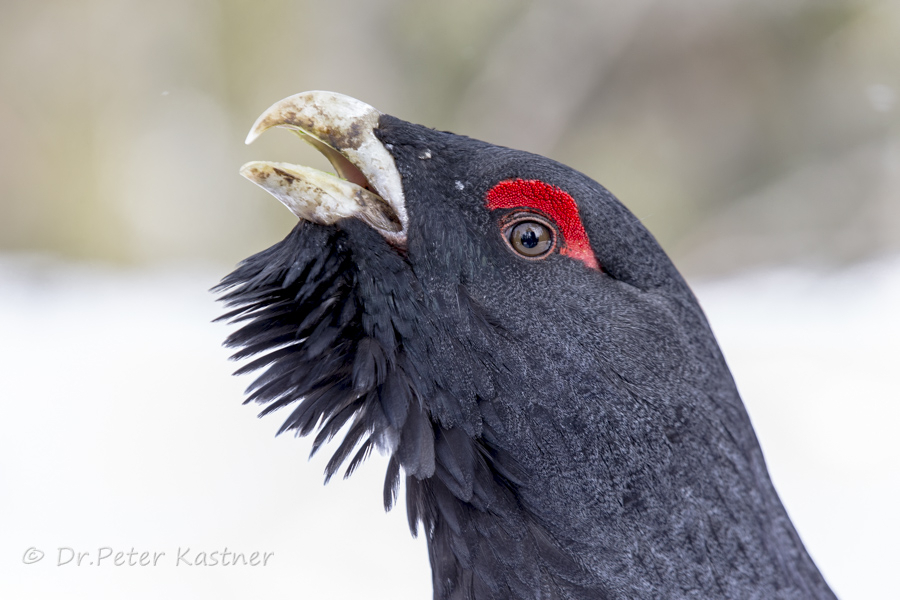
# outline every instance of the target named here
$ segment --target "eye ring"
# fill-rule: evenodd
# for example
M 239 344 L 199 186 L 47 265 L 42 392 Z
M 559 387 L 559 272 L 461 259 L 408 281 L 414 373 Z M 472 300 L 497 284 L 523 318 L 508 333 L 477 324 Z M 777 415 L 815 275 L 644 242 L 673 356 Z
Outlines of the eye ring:
M 526 212 L 512 215 L 501 223 L 502 237 L 509 248 L 520 258 L 527 260 L 542 260 L 554 252 L 557 247 L 558 233 L 554 224 L 544 217 L 532 212 Z

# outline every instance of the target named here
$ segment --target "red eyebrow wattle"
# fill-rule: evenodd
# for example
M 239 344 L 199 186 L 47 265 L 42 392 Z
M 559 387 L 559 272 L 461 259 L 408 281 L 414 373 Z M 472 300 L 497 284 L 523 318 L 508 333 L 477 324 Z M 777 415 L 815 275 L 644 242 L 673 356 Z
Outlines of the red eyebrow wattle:
M 576 203 L 570 195 L 561 189 L 538 180 L 515 179 L 503 181 L 494 186 L 488 193 L 485 201 L 487 209 L 532 209 L 543 213 L 557 224 L 564 240 L 560 247 L 560 253 L 583 262 L 589 268 L 600 270 L 600 266 L 590 246 L 587 234 L 582 224 Z

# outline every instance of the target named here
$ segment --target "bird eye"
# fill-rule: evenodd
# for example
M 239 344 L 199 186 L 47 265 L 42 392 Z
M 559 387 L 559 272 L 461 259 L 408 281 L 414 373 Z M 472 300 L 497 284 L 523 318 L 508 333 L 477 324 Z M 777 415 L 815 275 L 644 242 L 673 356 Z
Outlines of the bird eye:
M 555 239 L 554 232 L 548 224 L 538 220 L 530 218 L 514 222 L 506 229 L 507 241 L 514 251 L 526 258 L 540 258 L 550 253 L 554 247 Z

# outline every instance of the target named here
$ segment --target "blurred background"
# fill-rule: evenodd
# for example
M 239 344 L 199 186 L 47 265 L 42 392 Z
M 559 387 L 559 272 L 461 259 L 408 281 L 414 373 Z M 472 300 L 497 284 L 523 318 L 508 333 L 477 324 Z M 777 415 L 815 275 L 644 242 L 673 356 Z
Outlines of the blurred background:
M 649 227 L 688 274 L 717 274 L 755 265 L 802 261 L 841 265 L 900 247 L 900 4 L 894 0 L 767 0 L 491 1 L 415 2 L 402 0 L 262 1 L 3 0 L 0 49 L 0 250 L 132 264 L 208 259 L 230 264 L 284 233 L 292 223 L 286 211 L 236 175 L 237 166 L 250 159 L 324 161 L 285 132 L 269 133 L 250 149 L 241 142 L 257 115 L 277 99 L 307 89 L 338 90 L 403 119 L 550 156 L 595 178 L 619 196 Z
M 567 0 L 414 2 L 410 0 L 41 0 L 0 0 L 0 340 L 0 371 L 6 384 L 0 395 L 0 589 L 2 597 L 207 597 L 228 598 L 262 594 L 319 597 L 429 597 L 425 548 L 408 540 L 401 510 L 380 518 L 380 466 L 368 465 L 355 481 L 320 488 L 321 464 L 305 465 L 306 442 L 271 439 L 278 417 L 258 423 L 239 404 L 245 380 L 230 379 L 226 352 L 217 347 L 228 329 L 207 323 L 219 310 L 206 290 L 236 262 L 282 238 L 296 221 L 279 203 L 236 174 L 248 159 L 278 160 L 327 168 L 326 160 L 284 131 L 269 132 L 248 149 L 242 141 L 257 115 L 279 98 L 310 89 L 338 90 L 400 118 L 549 156 L 588 174 L 614 192 L 654 233 L 695 287 L 731 364 L 786 505 L 823 572 L 843 598 L 896 598 L 891 573 L 898 563 L 900 451 L 893 425 L 900 417 L 894 378 L 900 353 L 900 3 L 896 0 Z M 281 553 L 269 571 L 82 570 L 48 564 L 58 547 L 138 546 L 169 551 L 190 543 L 253 546 Z M 45 549 L 44 562 L 25 566 L 21 554 L 33 546 Z

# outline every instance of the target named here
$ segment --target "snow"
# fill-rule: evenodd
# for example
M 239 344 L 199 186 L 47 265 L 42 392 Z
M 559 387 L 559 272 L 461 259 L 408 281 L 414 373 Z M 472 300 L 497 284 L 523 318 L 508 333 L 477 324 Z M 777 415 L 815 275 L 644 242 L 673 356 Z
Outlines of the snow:
M 196 266 L 136 272 L 19 257 L 0 258 L 0 367 L 4 381 L 0 424 L 0 598 L 283 598 L 430 598 L 430 574 L 423 540 L 411 540 L 402 508 L 385 516 L 380 503 L 385 460 L 376 455 L 349 480 L 321 486 L 327 451 L 307 465 L 308 440 L 272 436 L 282 420 L 276 415 L 257 422 L 255 408 L 241 406 L 243 388 L 251 380 L 229 376 L 235 367 L 220 344 L 230 329 L 210 322 L 222 311 L 207 291 L 226 269 Z M 832 272 L 783 269 L 694 284 L 729 362 L 757 430 L 775 483 L 807 546 L 841 599 L 887 598 L 896 593 L 891 572 L 900 558 L 895 541 L 900 538 L 900 438 L 894 430 L 900 418 L 896 380 L 900 346 L 900 259 L 892 258 Z M 43 560 L 27 565 L 23 559 L 31 547 L 44 552 Z M 265 565 L 248 563 L 253 552 L 272 554 Z M 198 552 L 217 559 L 218 566 L 198 565 Z M 248 564 L 221 565 L 241 552 Z

